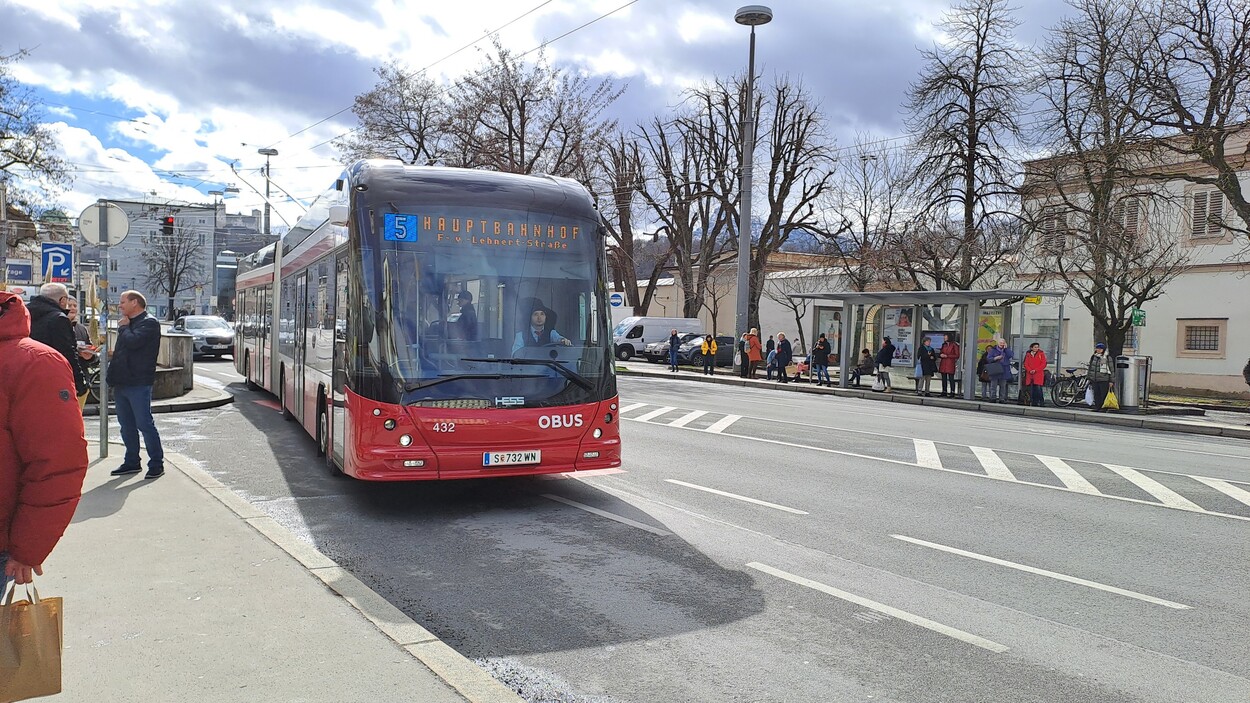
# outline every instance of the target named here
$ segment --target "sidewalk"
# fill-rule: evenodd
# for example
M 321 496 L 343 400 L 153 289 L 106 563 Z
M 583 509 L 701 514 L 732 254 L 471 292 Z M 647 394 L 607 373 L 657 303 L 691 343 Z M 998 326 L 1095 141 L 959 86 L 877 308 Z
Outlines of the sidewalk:
M 234 396 L 225 390 L 197 384 L 194 388 L 181 396 L 163 399 L 154 399 L 152 403 L 152 413 L 156 414 L 197 410 L 221 406 L 233 402 Z M 92 404 L 85 407 L 83 413 L 85 417 L 99 417 L 99 410 L 97 405 Z M 115 406 L 110 402 L 109 409 L 109 415 L 115 415 Z M 88 433 L 90 435 L 90 422 Z
M 668 373 L 666 366 L 634 362 L 617 362 L 617 375 L 689 380 L 725 385 L 769 388 L 781 391 L 855 398 L 881 402 L 892 402 L 968 411 L 991 412 L 995 414 L 1032 417 L 1051 420 L 1100 424 L 1171 432 L 1250 439 L 1250 426 L 1222 416 L 1217 419 L 1196 415 L 1171 415 L 1116 413 L 1094 413 L 1086 409 L 1070 409 L 1051 407 L 1038 408 L 1013 404 L 1001 404 L 936 397 L 921 397 L 902 388 L 907 381 L 899 381 L 900 389 L 888 394 L 873 392 L 869 389 L 848 389 L 819 387 L 804 380 L 786 384 L 758 379 L 742 379 L 729 368 L 718 369 L 716 376 L 705 376 L 692 367 L 677 374 Z
M 89 444 L 92 462 L 73 523 L 45 565 L 46 574 L 36 582 L 43 595 L 64 597 L 63 693 L 57 700 L 66 702 L 199 700 L 216 702 L 303 701 L 520 702 L 515 694 L 403 614 L 344 570 L 181 456 L 168 455 L 166 476 L 149 482 L 138 475 L 119 478 L 108 476 L 117 459 L 97 460 L 99 444 Z

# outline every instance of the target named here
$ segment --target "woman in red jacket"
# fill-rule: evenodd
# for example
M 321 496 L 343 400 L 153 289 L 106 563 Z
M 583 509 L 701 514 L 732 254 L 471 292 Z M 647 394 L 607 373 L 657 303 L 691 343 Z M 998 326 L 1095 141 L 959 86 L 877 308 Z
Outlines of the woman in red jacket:
M 942 378 L 942 388 L 941 397 L 957 397 L 957 390 L 955 378 L 958 366 L 958 361 L 961 355 L 960 344 L 954 340 L 954 334 L 946 333 L 944 342 L 939 351 L 938 371 Z M 948 393 L 948 382 L 949 384 L 949 396 Z
M 88 462 L 84 426 L 75 395 L 75 379 L 65 358 L 53 349 L 29 338 L 30 316 L 20 297 L 0 290 L 0 586 L 13 579 L 18 584 L 30 583 L 34 576 L 42 574 L 41 566 L 70 522 L 78 502 Z
M 1038 407 L 1044 406 L 1044 397 L 1043 390 L 1045 383 L 1045 374 L 1048 364 L 1047 357 L 1041 349 L 1040 344 L 1035 342 L 1031 344 L 1023 359 L 1023 376 L 1022 383 L 1025 387 L 1030 389 L 1031 395 L 1030 405 Z

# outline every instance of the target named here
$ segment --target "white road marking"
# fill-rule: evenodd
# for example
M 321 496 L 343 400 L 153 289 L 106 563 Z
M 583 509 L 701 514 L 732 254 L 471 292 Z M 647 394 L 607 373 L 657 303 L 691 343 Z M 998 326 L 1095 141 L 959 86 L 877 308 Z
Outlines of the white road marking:
M 769 502 L 740 495 L 674 479 L 665 479 L 667 482 L 710 493 L 787 512 L 800 515 L 808 515 L 808 512 Z
M 973 453 L 986 471 L 987 475 L 992 477 L 1010 481 L 1016 481 L 1015 477 L 1002 460 L 992 449 L 973 446 L 969 448 Z
M 618 413 L 623 414 L 632 410 L 643 407 L 647 404 L 644 403 L 631 403 L 631 404 L 620 407 Z
M 943 468 L 935 443 L 928 440 L 918 439 L 914 439 L 915 452 L 917 457 L 916 462 L 920 466 L 939 469 Z
M 650 411 L 639 416 L 630 418 L 632 420 L 640 422 L 646 422 L 654 418 L 674 410 L 676 409 L 672 407 L 660 407 L 660 408 Z
M 1009 651 L 1008 647 L 987 639 L 869 599 L 837 589 L 831 586 L 783 571 L 758 562 L 750 562 L 746 566 L 805 587 L 827 594 L 863 607 L 913 624 L 995 653 L 1003 653 Z
M 568 505 L 605 518 L 661 536 L 671 536 L 670 532 L 648 525 L 590 506 L 558 496 L 551 494 L 542 494 L 545 498 Z
M 1187 510 L 1202 511 L 1203 508 L 1153 479 L 1129 467 L 1111 464 L 1102 464 L 1108 469 L 1116 473 L 1156 498 L 1162 503 L 1169 506 Z
M 668 424 L 672 427 L 685 427 L 687 424 L 700 417 L 707 414 L 707 411 L 698 410 L 694 410 Z
M 1250 460 L 1249 456 L 1195 450 L 1164 446 L 1148 445 L 1143 445 L 1143 448 L 1159 449 L 1165 451 L 1187 453 L 1195 454 L 1228 458 L 1234 458 L 1244 460 Z M 1177 440 L 1182 442 L 1187 440 Z
M 1192 608 L 1189 606 L 1124 589 L 1039 568 L 1000 559 L 952 547 L 895 534 L 890 537 L 914 544 L 1014 569 L 1108 592 L 1179 610 Z
M 735 422 L 741 418 L 741 416 L 735 415 L 728 415 L 710 426 L 704 431 L 712 433 L 721 433 Z
M 1036 455 L 1039 460 L 1061 480 L 1068 489 L 1078 492 L 1094 495 L 1102 495 L 1100 491 L 1081 475 L 1077 472 L 1063 460 L 1055 457 Z
M 731 437 L 748 441 L 764 443 L 902 466 L 924 468 L 914 462 L 869 455 L 860 453 L 752 436 L 721 432 L 721 436 Z M 944 467 L 932 469 L 971 477 L 1010 481 L 1017 484 L 1052 490 L 1078 492 L 1067 487 L 983 474 L 972 471 Z M 882 433 L 781 420 L 767 420 L 777 423 L 828 430 L 866 434 L 882 437 L 911 440 L 915 438 Z M 1090 494 L 1102 498 L 1151 506 L 1176 509 L 1153 500 L 1147 500 L 1094 492 Z M 1189 477 L 1203 482 L 1218 481 L 1233 490 L 1240 490 L 1228 482 L 1158 469 L 1142 469 L 1150 472 Z M 1196 513 L 1241 521 L 1250 522 L 1250 517 L 1209 510 L 1203 510 Z M 678 427 L 690 431 L 705 431 L 697 428 Z M 659 427 L 673 426 L 660 423 L 649 423 Z M 1242 491 L 1248 495 L 1242 502 L 1250 501 L 1250 492 Z M 1020 451 L 1010 449 L 1001 451 Z M 1192 514 L 1196 511 L 1186 510 Z
M 1226 495 L 1246 505 L 1250 505 L 1250 492 L 1236 486 L 1224 480 L 1203 477 L 1193 476 L 1193 478 Z

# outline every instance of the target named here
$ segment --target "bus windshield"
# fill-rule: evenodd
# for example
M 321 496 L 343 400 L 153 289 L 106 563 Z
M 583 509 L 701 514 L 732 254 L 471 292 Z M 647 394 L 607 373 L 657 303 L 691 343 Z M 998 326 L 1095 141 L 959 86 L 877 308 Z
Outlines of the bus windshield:
M 603 298 L 602 256 L 595 253 L 598 222 L 523 213 L 474 209 L 474 230 L 489 232 L 487 236 L 468 232 L 465 218 L 453 233 L 449 217 L 409 218 L 407 214 L 375 216 L 373 225 L 381 234 L 373 276 L 366 276 L 379 321 L 370 350 L 401 389 L 402 404 L 475 407 L 534 407 L 592 402 L 606 398 L 613 371 Z M 412 226 L 414 234 L 398 231 Z

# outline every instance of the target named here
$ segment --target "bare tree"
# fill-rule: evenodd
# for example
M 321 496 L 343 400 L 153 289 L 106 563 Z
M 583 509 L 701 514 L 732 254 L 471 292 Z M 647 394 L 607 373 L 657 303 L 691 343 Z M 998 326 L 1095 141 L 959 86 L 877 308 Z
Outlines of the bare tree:
M 1027 253 L 1040 279 L 1057 278 L 1084 304 L 1095 320 L 1095 339 L 1106 342 L 1113 355 L 1120 354 L 1131 324 L 1131 310 L 1162 295 L 1166 285 L 1187 268 L 1191 250 L 1164 223 L 1179 219 L 1176 204 L 1160 192 L 1162 187 L 1139 177 L 1142 159 L 1151 157 L 1140 145 L 1149 141 L 1152 124 L 1139 116 L 1151 98 L 1143 80 L 1150 44 L 1141 7 L 1135 0 L 1069 0 L 1077 14 L 1058 23 L 1041 55 L 1040 94 L 1047 107 L 1040 122 L 1041 135 L 1058 156 L 1029 164 L 1024 190 L 1038 206 L 1026 213 L 1034 240 Z
M 652 177 L 641 180 L 639 191 L 653 218 L 668 241 L 677 277 L 683 292 L 683 317 L 696 317 L 703 306 L 709 280 L 728 257 L 724 255 L 733 245 L 727 234 L 727 215 L 721 206 L 723 196 L 716 186 L 728 182 L 735 185 L 724 151 L 726 126 L 721 100 L 724 94 L 716 84 L 695 89 L 687 94 L 687 113 L 672 122 L 656 118 L 640 129 L 643 154 Z
M 12 54 L 0 54 L 0 180 L 8 185 L 8 203 L 27 213 L 35 213 L 53 192 L 70 184 L 69 170 L 56 152 L 56 137 L 44 122 L 41 103 L 33 91 L 17 82 L 12 76 L 10 66 L 30 55 L 24 49 Z M 19 178 L 26 188 L 18 189 L 14 180 Z
M 493 53 L 487 57 L 484 65 L 461 80 L 449 89 L 450 118 L 447 125 L 451 140 L 450 151 L 456 162 L 449 165 L 486 168 L 511 173 L 543 173 L 566 176 L 585 174 L 592 149 L 609 137 L 616 123 L 602 114 L 624 92 L 607 80 L 594 82 L 584 74 L 552 66 L 541 52 L 533 65 L 507 49 L 496 38 Z
M 801 82 L 780 76 L 768 89 L 760 91 L 765 96 L 760 112 L 765 139 L 767 174 L 762 180 L 765 193 L 764 206 L 760 212 L 761 228 L 751 255 L 751 280 L 748 314 L 748 326 L 759 327 L 759 301 L 765 287 L 767 266 L 771 255 L 782 248 L 794 233 L 801 230 L 828 239 L 836 235 L 825 228 L 825 223 L 815 210 L 815 205 L 823 200 L 830 188 L 836 163 L 832 153 L 833 142 L 827 133 L 824 119 L 814 100 Z M 734 201 L 734 230 L 752 223 L 742 223 Z
M 375 157 L 395 158 L 408 164 L 432 165 L 444 162 L 449 154 L 446 133 L 449 110 L 445 89 L 425 75 L 406 72 L 395 62 L 374 69 L 379 79 L 374 88 L 356 97 L 352 110 L 359 122 L 359 127 L 333 143 L 346 160 Z
M 915 254 L 917 268 L 939 288 L 971 289 L 983 274 L 1008 261 L 1016 247 L 991 230 L 993 221 L 1015 214 L 1012 168 L 1006 155 L 1007 142 L 1018 135 L 1019 96 L 1026 88 L 1022 68 L 1027 65 L 1014 43 L 1015 11 L 1006 0 L 963 0 L 939 25 L 950 41 L 923 54 L 927 65 L 918 81 L 910 86 L 908 96 L 909 128 L 918 135 L 914 144 L 919 160 L 915 177 L 923 186 L 926 215 L 903 245 L 919 237 L 936 238 L 938 242 L 926 241 Z M 930 260 L 941 264 L 926 271 L 918 265 Z M 954 232 L 946 224 L 950 219 L 959 224 Z
M 830 269 L 813 275 L 810 271 L 792 271 L 775 273 L 767 278 L 763 290 L 764 297 L 785 307 L 792 313 L 798 332 L 800 349 L 807 350 L 806 335 L 803 320 L 811 304 L 811 298 L 791 298 L 792 294 L 805 294 L 827 292 L 837 279 Z
M 142 259 L 149 269 L 144 282 L 154 290 L 167 296 L 169 319 L 173 319 L 175 312 L 175 299 L 179 293 L 192 288 L 204 276 L 205 245 L 199 232 L 178 221 L 171 236 L 156 235 L 150 238 L 142 253 Z
M 843 274 L 851 290 L 864 291 L 874 284 L 890 284 L 898 279 L 893 269 L 894 258 L 889 250 L 890 233 L 903 226 L 910 215 L 911 177 L 914 169 L 906 151 L 874 150 L 869 135 L 859 134 L 844 164 L 837 171 L 827 206 L 821 209 L 826 219 L 823 229 L 830 234 L 825 251 Z
M 708 311 L 712 321 L 712 335 L 718 334 L 719 328 L 719 316 L 722 311 L 723 304 L 735 289 L 736 267 L 723 266 L 717 269 L 708 279 L 703 301 L 704 308 Z
M 1250 200 L 1237 172 L 1246 168 L 1250 151 L 1247 123 L 1250 119 L 1250 7 L 1245 0 L 1158 0 L 1157 11 L 1143 23 L 1149 30 L 1150 44 L 1140 64 L 1142 86 L 1152 98 L 1147 106 L 1129 102 L 1135 116 L 1168 136 L 1179 133 L 1179 139 L 1157 139 L 1153 145 L 1166 152 L 1200 160 L 1214 171 L 1214 175 L 1175 169 L 1160 169 L 1150 176 L 1158 180 L 1179 179 L 1218 188 L 1241 220 L 1239 227 L 1221 216 L 1219 225 L 1250 238 Z
M 608 258 L 611 276 L 618 290 L 623 291 L 627 302 L 635 315 L 646 315 L 660 276 L 669 259 L 668 255 L 643 257 L 638 255 L 639 244 L 635 224 L 638 219 L 638 193 L 646 176 L 646 166 L 637 143 L 618 130 L 611 140 L 601 144 L 589 163 L 590 172 L 583 178 L 600 212 L 611 241 L 608 247 Z M 641 279 L 647 280 L 640 294 L 638 283 Z

